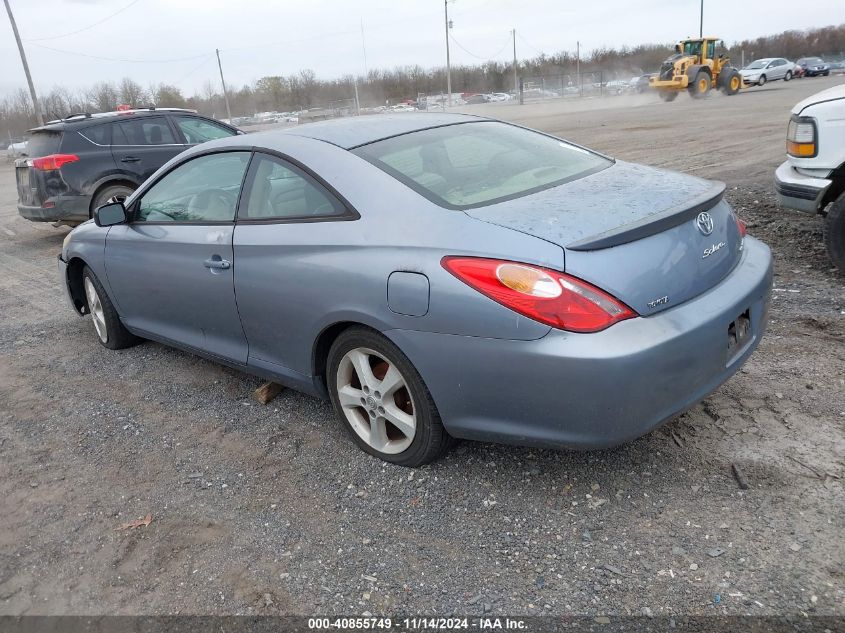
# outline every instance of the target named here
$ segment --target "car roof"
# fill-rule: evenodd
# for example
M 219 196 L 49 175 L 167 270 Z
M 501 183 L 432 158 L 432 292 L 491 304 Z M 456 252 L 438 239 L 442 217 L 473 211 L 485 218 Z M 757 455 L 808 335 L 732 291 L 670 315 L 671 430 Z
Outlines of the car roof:
M 306 137 L 327 142 L 345 149 L 350 149 L 387 138 L 434 127 L 477 121 L 492 120 L 472 115 L 441 113 L 421 113 L 374 114 L 328 120 L 305 124 L 282 130 L 278 133 Z
M 29 133 L 48 131 L 58 132 L 66 130 L 82 129 L 94 124 L 102 122 L 113 118 L 117 118 L 153 116 L 165 112 L 174 112 L 197 115 L 197 111 L 183 108 L 152 108 L 148 108 L 96 113 L 83 113 L 73 114 L 65 118 L 49 121 L 42 126 L 30 129 Z

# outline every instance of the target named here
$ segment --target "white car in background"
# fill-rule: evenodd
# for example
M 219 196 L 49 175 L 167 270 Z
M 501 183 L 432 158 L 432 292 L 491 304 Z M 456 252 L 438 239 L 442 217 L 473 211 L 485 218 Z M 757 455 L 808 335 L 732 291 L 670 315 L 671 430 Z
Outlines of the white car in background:
M 754 61 L 739 71 L 745 83 L 755 85 L 762 86 L 769 81 L 780 80 L 788 81 L 793 78 L 795 63 L 783 58 L 763 58 Z

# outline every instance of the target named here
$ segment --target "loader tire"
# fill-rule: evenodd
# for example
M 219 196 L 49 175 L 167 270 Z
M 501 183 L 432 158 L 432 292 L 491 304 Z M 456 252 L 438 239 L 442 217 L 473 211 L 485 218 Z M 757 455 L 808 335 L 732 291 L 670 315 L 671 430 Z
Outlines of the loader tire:
M 690 94 L 693 98 L 700 99 L 705 97 L 709 92 L 711 88 L 711 78 L 709 74 L 703 70 L 699 70 L 696 74 L 693 81 L 689 84 L 688 89 Z
M 738 93 L 742 85 L 742 79 L 740 74 L 737 70 L 733 68 L 724 72 L 728 73 L 723 82 L 722 89 L 725 95 L 734 95 Z
M 658 93 L 661 99 L 665 102 L 669 102 L 674 101 L 678 94 L 678 92 L 673 90 L 658 90 Z
M 824 239 L 828 254 L 833 263 L 837 266 L 841 273 L 845 276 L 845 193 L 842 193 L 837 199 L 829 208 L 825 219 L 824 232 Z

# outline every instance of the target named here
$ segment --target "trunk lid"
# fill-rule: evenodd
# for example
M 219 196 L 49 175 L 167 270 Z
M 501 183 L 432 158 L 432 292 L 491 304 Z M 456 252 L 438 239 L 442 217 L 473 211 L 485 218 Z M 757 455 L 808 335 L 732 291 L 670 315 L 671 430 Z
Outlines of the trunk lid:
M 471 217 L 532 235 L 563 247 L 565 254 L 565 271 L 606 290 L 644 316 L 675 306 L 704 292 L 722 280 L 738 262 L 741 255 L 741 238 L 731 209 L 723 199 L 724 185 L 682 174 L 619 161 L 611 167 L 582 179 L 509 201 L 466 211 Z

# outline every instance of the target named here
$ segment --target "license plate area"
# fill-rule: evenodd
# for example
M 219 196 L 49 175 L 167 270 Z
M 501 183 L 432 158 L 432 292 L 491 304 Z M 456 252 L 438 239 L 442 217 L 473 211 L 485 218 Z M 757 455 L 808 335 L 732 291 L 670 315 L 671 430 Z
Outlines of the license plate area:
M 753 337 L 753 333 L 751 325 L 750 309 L 747 309 L 728 325 L 727 362 L 728 364 L 740 354 L 751 341 Z

